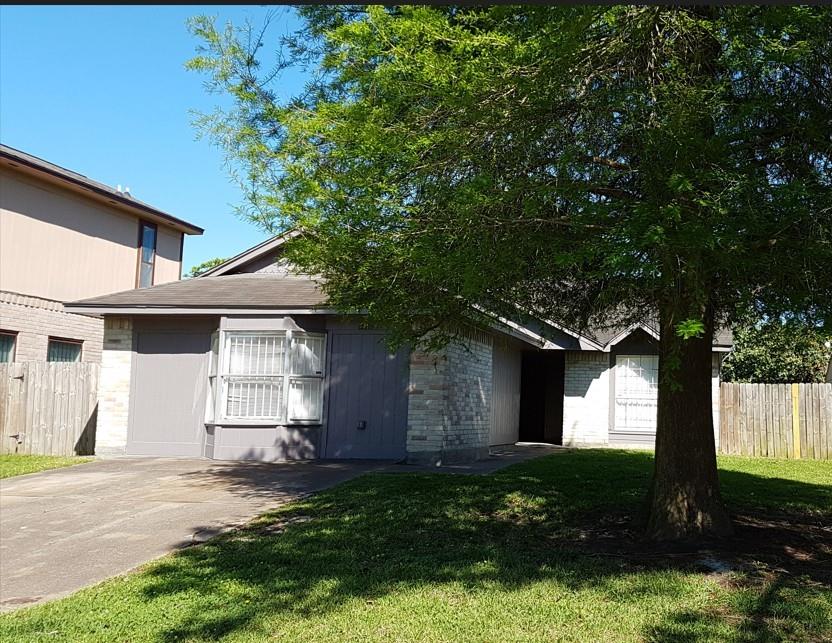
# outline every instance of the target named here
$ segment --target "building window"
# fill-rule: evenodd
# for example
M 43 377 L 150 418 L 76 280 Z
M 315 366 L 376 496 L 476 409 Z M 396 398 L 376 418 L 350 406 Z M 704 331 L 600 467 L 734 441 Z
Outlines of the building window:
M 12 332 L 0 331 L 0 363 L 8 363 L 14 361 L 17 334 Z
M 140 222 L 139 227 L 139 248 L 137 284 L 139 288 L 144 288 L 153 285 L 153 280 L 156 251 L 156 247 L 157 229 L 155 224 L 144 222 Z
M 82 342 L 73 340 L 59 339 L 50 338 L 48 343 L 47 362 L 77 362 L 81 361 Z
M 320 423 L 322 419 L 322 384 L 324 369 L 325 336 L 292 331 L 282 332 L 225 332 L 223 356 L 220 364 L 222 395 L 221 412 L 224 419 L 270 421 L 284 423 Z M 211 386 L 215 389 L 215 381 L 210 381 Z

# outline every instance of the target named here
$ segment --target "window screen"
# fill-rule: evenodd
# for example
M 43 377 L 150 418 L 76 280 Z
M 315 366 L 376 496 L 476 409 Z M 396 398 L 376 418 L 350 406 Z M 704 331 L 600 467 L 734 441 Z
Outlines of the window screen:
M 14 361 L 14 354 L 16 339 L 16 335 L 12 333 L 0 333 L 0 363 L 5 363 Z
M 156 238 L 157 230 L 155 225 L 142 222 L 140 226 L 139 270 L 138 281 L 138 287 L 142 288 L 151 286 L 153 283 L 153 277 L 156 249 Z
M 82 344 L 79 342 L 50 339 L 48 343 L 47 362 L 79 362 L 81 357 Z

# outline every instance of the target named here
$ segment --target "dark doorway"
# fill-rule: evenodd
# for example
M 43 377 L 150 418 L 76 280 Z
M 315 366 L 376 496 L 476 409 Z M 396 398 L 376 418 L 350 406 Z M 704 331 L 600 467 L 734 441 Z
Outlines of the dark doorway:
M 521 390 L 519 440 L 526 442 L 543 442 L 553 444 L 562 444 L 564 380 L 564 353 L 560 351 L 523 352 L 521 371 Z

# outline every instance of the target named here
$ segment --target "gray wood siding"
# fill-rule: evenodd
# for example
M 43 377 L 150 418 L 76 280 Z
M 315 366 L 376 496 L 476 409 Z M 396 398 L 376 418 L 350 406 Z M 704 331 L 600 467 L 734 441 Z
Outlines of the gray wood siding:
M 514 444 L 519 438 L 520 399 L 521 385 L 521 363 L 522 353 L 514 347 L 498 340 L 493 346 L 492 365 L 491 420 L 489 446 L 497 445 Z
M 129 425 L 127 445 L 127 454 L 136 455 L 198 456 L 203 454 L 205 435 L 204 421 L 207 378 L 207 356 L 210 346 L 210 334 L 201 332 L 156 332 L 138 332 L 136 353 L 133 363 Z
M 407 350 L 402 349 L 396 354 L 390 354 L 384 342 L 384 333 L 351 330 L 332 330 L 329 339 L 328 411 L 327 416 L 325 458 L 399 459 L 405 457 L 406 443 L 408 366 Z

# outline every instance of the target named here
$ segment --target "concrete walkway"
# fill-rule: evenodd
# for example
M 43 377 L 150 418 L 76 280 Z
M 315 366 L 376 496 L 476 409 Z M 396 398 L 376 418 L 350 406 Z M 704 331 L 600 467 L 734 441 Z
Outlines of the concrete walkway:
M 434 467 L 416 466 L 379 461 L 312 461 L 269 464 L 246 462 L 221 462 L 203 459 L 119 458 L 0 480 L 0 612 L 51 600 L 132 569 L 179 548 L 205 540 L 277 506 L 374 470 L 391 473 L 424 472 L 471 474 L 488 474 L 509 465 L 565 450 L 547 445 L 519 445 L 493 448 L 490 458 L 476 463 Z
M 368 472 L 385 468 L 390 462 L 335 461 L 264 464 L 193 459 L 115 458 L 0 481 L 0 612 L 57 598 L 133 568 L 176 549 L 203 540 L 281 504 Z

